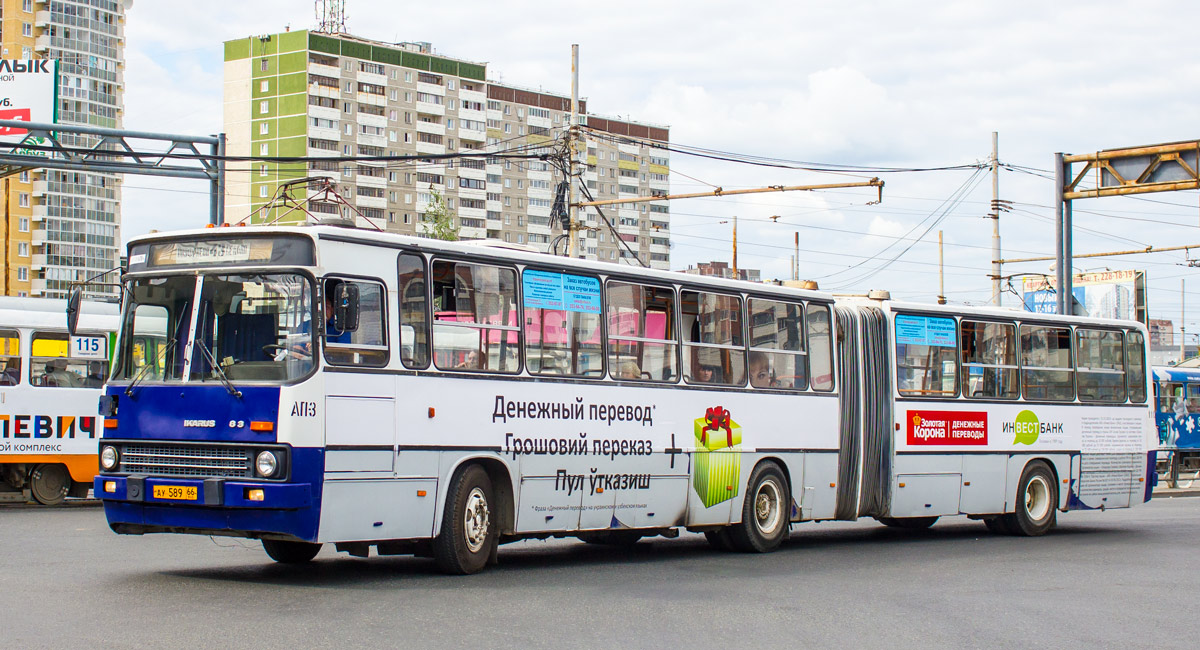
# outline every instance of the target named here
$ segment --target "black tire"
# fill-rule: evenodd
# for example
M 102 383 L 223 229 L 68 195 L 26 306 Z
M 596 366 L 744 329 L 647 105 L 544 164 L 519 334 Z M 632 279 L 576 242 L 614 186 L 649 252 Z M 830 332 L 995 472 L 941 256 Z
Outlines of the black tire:
M 447 495 L 440 534 L 433 541 L 433 553 L 436 564 L 443 572 L 462 575 L 475 573 L 484 568 L 497 543 L 498 536 L 491 508 L 495 502 L 491 480 L 484 469 L 476 464 L 459 469 L 451 480 Z
M 729 534 L 729 528 L 722 528 L 717 530 L 705 531 L 704 536 L 712 548 L 722 551 L 731 551 L 735 550 Z
M 265 551 L 272 560 L 284 564 L 301 564 L 306 563 L 314 559 L 321 549 L 322 544 L 305 542 L 263 539 L 262 544 Z
M 1005 520 L 1003 516 L 995 516 L 983 520 L 985 525 L 990 532 L 999 535 L 1010 535 L 1011 533 L 1008 528 Z
M 876 517 L 877 521 L 889 527 L 911 530 L 920 530 L 929 528 L 937 522 L 939 518 L 938 516 L 929 516 L 925 517 L 908 517 L 904 518 Z
M 31 494 L 36 501 L 44 505 L 58 505 L 63 502 L 72 485 L 71 479 L 66 467 L 60 464 L 42 464 L 34 467 L 29 474 L 29 482 Z
M 1058 498 L 1057 482 L 1049 467 L 1043 461 L 1035 461 L 1028 464 L 1023 472 L 1018 486 L 1016 512 L 1003 515 L 1003 524 L 1011 534 L 1021 536 L 1041 536 L 1055 526 Z
M 763 553 L 777 550 L 789 531 L 788 511 L 790 497 L 787 481 L 776 463 L 766 462 L 757 466 L 751 475 L 745 495 L 741 522 L 726 529 L 733 548 L 738 551 Z

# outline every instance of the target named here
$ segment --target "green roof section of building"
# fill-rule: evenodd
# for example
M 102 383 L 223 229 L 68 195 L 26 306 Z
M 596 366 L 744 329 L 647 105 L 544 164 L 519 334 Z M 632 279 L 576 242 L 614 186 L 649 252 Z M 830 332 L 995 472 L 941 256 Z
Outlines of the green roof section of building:
M 227 41 L 224 44 L 224 58 L 225 62 L 249 58 L 250 54 L 250 38 Z
M 470 63 L 354 40 L 300 30 L 259 37 L 251 37 L 224 42 L 224 61 L 230 61 L 256 57 L 272 57 L 284 53 L 269 62 L 269 70 L 265 71 L 255 68 L 256 76 L 304 71 L 307 61 L 301 52 L 314 51 L 337 56 L 344 56 L 391 65 L 482 81 L 486 81 L 486 65 Z

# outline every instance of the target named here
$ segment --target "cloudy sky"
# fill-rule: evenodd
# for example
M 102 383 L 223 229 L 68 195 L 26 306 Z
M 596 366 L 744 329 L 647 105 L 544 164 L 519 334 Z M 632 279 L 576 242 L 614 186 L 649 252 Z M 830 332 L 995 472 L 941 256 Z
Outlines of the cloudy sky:
M 824 165 L 863 167 L 864 173 L 834 174 L 745 165 L 672 154 L 672 192 L 866 180 L 877 175 L 886 182 L 882 205 L 872 190 L 861 189 L 686 200 L 672 203 L 672 267 L 730 258 L 731 216 L 739 216 L 739 267 L 761 269 L 765 278 L 789 278 L 794 233 L 800 233 L 800 275 L 834 291 L 890 290 L 894 296 L 932 302 L 938 293 L 937 231 L 944 234 L 946 296 L 953 302 L 979 304 L 990 300 L 991 221 L 985 219 L 992 192 L 991 176 L 973 169 L 915 172 L 882 171 L 980 164 L 990 156 L 992 131 L 998 132 L 1001 163 L 1000 196 L 1014 205 L 1001 219 L 1004 258 L 1023 258 L 1053 254 L 1053 155 L 1200 138 L 1200 65 L 1191 52 L 1200 4 L 1149 0 L 1138 2 L 924 2 L 769 0 L 751 3 L 612 0 L 575 10 L 571 3 L 491 2 L 406 3 L 384 0 L 347 0 L 347 27 L 352 34 L 383 41 L 429 41 L 440 55 L 487 63 L 490 78 L 566 94 L 570 89 L 570 44 L 580 43 L 580 89 L 594 112 L 670 126 L 673 143 L 738 154 Z M 223 40 L 315 26 L 312 0 L 212 0 L 202 3 L 137 0 L 127 16 L 126 129 L 203 134 L 220 132 Z M 1200 199 L 1195 191 L 1076 201 L 1076 253 L 1200 244 Z M 125 191 L 124 235 L 204 224 L 208 216 L 204 184 L 129 177 Z M 1149 277 L 1151 316 L 1179 320 L 1181 279 L 1187 279 L 1188 330 L 1200 333 L 1200 278 L 1181 252 L 1075 260 L 1077 270 L 1143 268 Z M 1004 273 L 1048 273 L 1048 261 L 1005 266 Z

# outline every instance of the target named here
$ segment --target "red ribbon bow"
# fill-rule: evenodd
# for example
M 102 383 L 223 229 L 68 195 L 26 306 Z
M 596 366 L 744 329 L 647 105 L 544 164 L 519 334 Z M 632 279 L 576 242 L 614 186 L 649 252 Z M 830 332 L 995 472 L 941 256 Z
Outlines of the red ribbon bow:
M 727 446 L 732 447 L 734 443 L 731 428 L 731 419 L 729 410 L 725 409 L 720 406 L 710 408 L 706 409 L 706 413 L 705 417 L 706 425 L 701 431 L 701 444 L 707 444 L 707 431 L 717 431 L 724 429 L 727 436 Z

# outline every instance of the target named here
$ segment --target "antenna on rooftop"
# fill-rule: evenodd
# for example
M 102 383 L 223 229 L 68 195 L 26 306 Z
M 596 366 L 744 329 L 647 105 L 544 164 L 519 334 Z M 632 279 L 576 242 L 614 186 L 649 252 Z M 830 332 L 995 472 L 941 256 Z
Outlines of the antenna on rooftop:
M 315 11 L 318 25 L 316 31 L 331 34 L 343 34 L 347 32 L 345 10 L 346 0 L 315 0 Z

